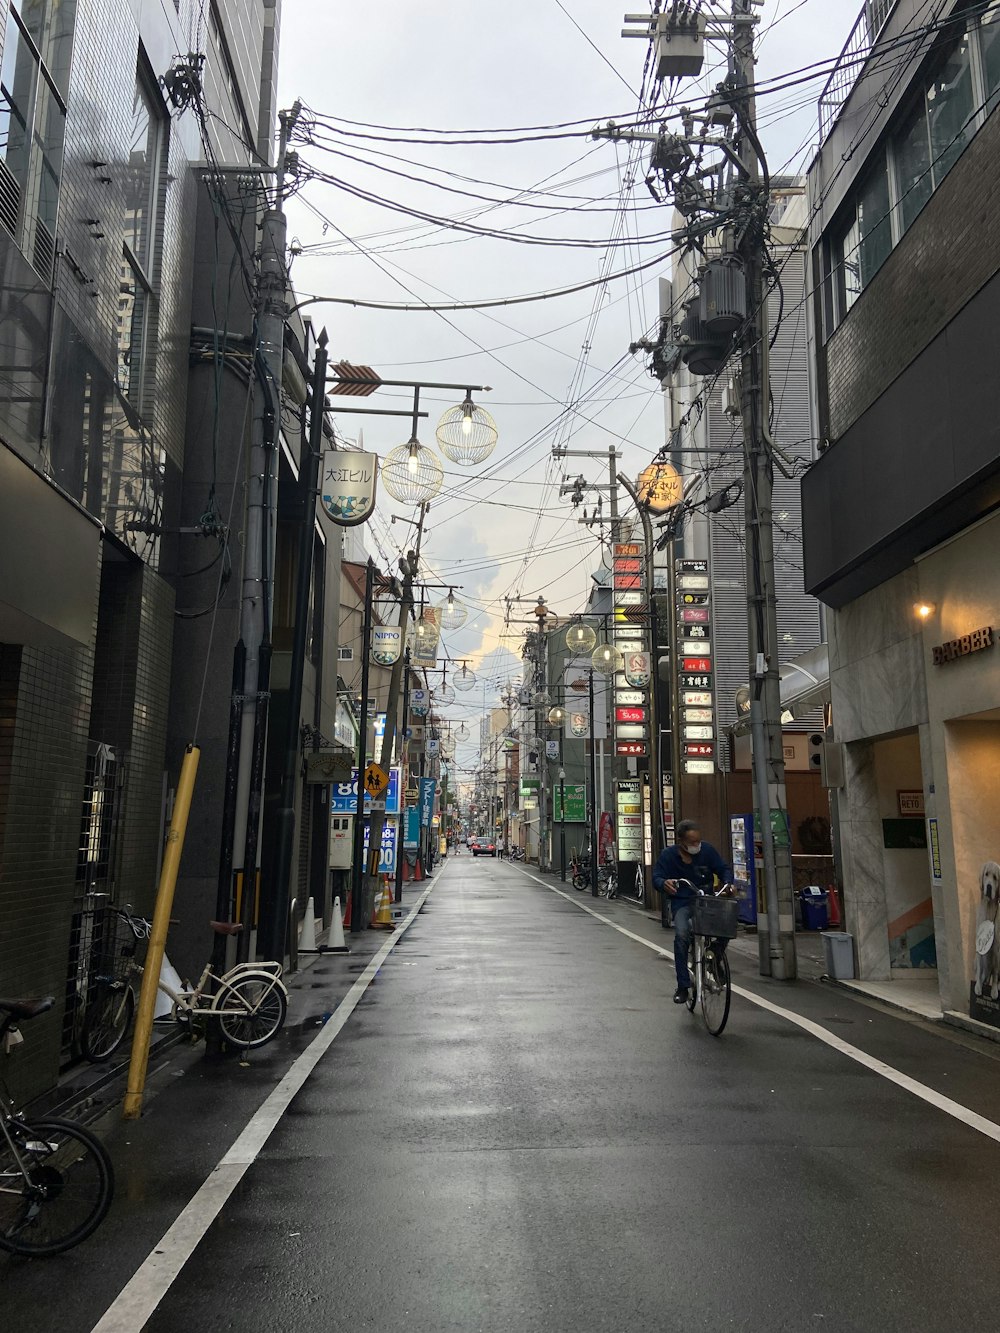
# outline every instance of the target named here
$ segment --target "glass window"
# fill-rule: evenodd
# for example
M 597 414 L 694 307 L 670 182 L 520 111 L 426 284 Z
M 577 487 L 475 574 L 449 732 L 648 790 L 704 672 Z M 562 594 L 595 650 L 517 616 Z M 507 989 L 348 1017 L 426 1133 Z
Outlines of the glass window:
M 27 181 L 28 152 L 30 137 L 31 110 L 39 67 L 12 13 L 8 12 L 0 77 L 0 160 L 6 171 L 0 174 L 0 218 L 10 231 L 17 232 L 20 201 Z
M 882 154 L 859 191 L 854 213 L 840 237 L 834 256 L 838 267 L 839 315 L 843 317 L 878 271 L 892 250 L 889 185 L 885 158 Z
M 77 0 L 17 0 L 17 8 L 25 29 L 35 43 L 47 72 L 65 99 L 68 89 L 70 64 Z
M 925 99 L 922 94 L 894 140 L 894 151 L 898 194 L 900 231 L 906 231 L 934 191 Z
M 126 176 L 126 227 L 125 240 L 139 264 L 148 272 L 151 256 L 151 220 L 154 216 L 155 194 L 161 119 L 141 78 L 137 78 L 133 105 L 129 157 Z
M 935 188 L 951 168 L 975 132 L 974 113 L 975 109 L 968 35 L 964 35 L 946 58 L 927 88 L 927 112 L 930 140 L 931 162 Z
M 851 308 L 860 294 L 862 289 L 860 272 L 859 239 L 857 217 L 855 213 L 834 249 L 838 298 L 837 318 L 842 319 Z
M 978 21 L 979 37 L 984 79 L 989 100 L 987 106 L 988 111 L 992 111 L 1000 100 L 1000 4 L 992 6 Z
M 142 370 L 147 300 L 147 293 L 142 276 L 134 267 L 129 255 L 126 251 L 122 260 L 119 302 L 118 333 L 118 385 L 122 394 L 137 406 L 141 404 Z

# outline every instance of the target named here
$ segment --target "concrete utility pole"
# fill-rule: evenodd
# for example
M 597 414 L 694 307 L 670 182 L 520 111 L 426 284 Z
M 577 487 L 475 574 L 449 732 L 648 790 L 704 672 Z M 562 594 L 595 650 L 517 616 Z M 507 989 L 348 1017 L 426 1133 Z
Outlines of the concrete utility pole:
M 732 67 L 736 85 L 737 131 L 736 145 L 746 174 L 754 224 L 743 229 L 738 248 L 746 277 L 747 319 L 743 331 L 740 385 L 744 440 L 744 480 L 751 726 L 755 796 L 763 855 L 767 913 L 768 963 L 766 970 L 777 979 L 793 979 L 796 974 L 793 889 L 782 736 L 772 513 L 773 455 L 769 429 L 770 400 L 767 305 L 763 277 L 764 237 L 768 204 L 765 160 L 755 128 L 753 0 L 733 0 Z M 779 816 L 777 837 L 771 812 Z
M 238 762 L 233 815 L 233 868 L 243 873 L 239 918 L 244 928 L 237 941 L 238 961 L 248 961 L 254 929 L 264 766 L 268 721 L 278 473 L 277 441 L 280 416 L 285 321 L 287 316 L 286 218 L 283 209 L 284 167 L 288 136 L 299 112 L 281 113 L 276 197 L 273 204 L 263 214 L 256 313 L 257 341 L 253 368 L 254 393 L 251 446 L 249 451 L 238 655 L 243 653 Z

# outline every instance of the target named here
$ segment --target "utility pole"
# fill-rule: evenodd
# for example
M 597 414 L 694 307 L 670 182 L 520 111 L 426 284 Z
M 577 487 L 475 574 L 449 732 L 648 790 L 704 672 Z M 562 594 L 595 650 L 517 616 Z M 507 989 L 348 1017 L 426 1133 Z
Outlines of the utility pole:
M 753 0 L 733 0 L 732 58 L 738 126 L 737 146 L 745 172 L 752 224 L 743 228 L 738 246 L 746 281 L 747 317 L 743 333 L 740 383 L 744 441 L 744 483 L 752 743 L 756 810 L 760 824 L 766 891 L 769 974 L 778 980 L 796 977 L 793 891 L 782 736 L 772 513 L 773 458 L 769 429 L 770 403 L 767 308 L 763 277 L 763 248 L 768 202 L 767 181 L 761 182 L 761 166 L 766 167 L 756 131 L 754 84 L 754 55 Z M 781 836 L 776 838 L 772 811 L 779 815 Z
M 406 661 L 407 653 L 401 652 L 392 666 L 386 706 L 385 723 L 379 760 L 380 766 L 386 773 L 390 772 L 404 669 L 408 672 Z M 425 518 L 429 506 L 425 503 L 420 505 L 415 545 L 399 563 L 402 578 L 400 607 L 398 623 L 401 634 L 401 644 L 405 640 L 408 623 L 413 604 L 413 583 L 417 573 Z M 369 911 L 374 886 L 377 879 L 385 817 L 384 809 L 373 809 L 370 821 L 368 868 L 369 882 L 365 891 L 365 911 Z M 401 855 L 401 828 L 397 828 L 397 860 Z M 400 826 L 402 822 L 402 795 L 400 791 L 400 814 L 397 818 Z
M 400 748 L 400 810 L 398 818 L 396 868 L 394 891 L 394 901 L 397 905 L 402 902 L 403 866 L 406 809 L 404 800 L 403 779 L 405 768 L 403 761 L 403 744 Z M 409 715 L 410 685 L 410 649 L 408 645 L 403 648 L 402 733 L 405 738 Z
M 364 803 L 365 794 L 363 778 L 366 761 L 368 726 L 368 698 L 373 612 L 374 562 L 370 556 L 366 565 L 365 596 L 363 618 L 362 645 L 361 698 L 357 763 L 358 774 L 352 845 L 351 916 L 351 932 L 356 935 L 367 929 L 369 916 L 365 910 L 363 887 Z
M 299 112 L 281 113 L 276 196 L 273 207 L 266 208 L 262 221 L 259 276 L 256 311 L 257 340 L 251 372 L 254 384 L 252 433 L 248 464 L 240 628 L 237 656 L 243 654 L 243 681 L 239 694 L 241 709 L 236 788 L 232 814 L 234 868 L 242 873 L 240 920 L 244 930 L 237 938 L 237 960 L 249 960 L 255 916 L 264 765 L 270 696 L 271 628 L 277 497 L 277 437 L 280 413 L 285 321 L 287 314 L 286 218 L 283 209 L 284 167 L 288 136 Z M 229 842 L 229 829 L 223 828 L 223 845 Z
M 591 798 L 589 809 L 590 856 L 591 893 L 594 898 L 599 895 L 598 874 L 597 817 L 595 709 L 593 667 L 588 672 L 589 709 Z

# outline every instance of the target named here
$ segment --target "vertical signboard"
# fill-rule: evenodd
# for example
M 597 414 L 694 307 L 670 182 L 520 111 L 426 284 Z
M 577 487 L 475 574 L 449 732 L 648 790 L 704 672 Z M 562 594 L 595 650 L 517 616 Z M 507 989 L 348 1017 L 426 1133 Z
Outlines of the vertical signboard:
M 649 755 L 648 731 L 649 695 L 652 666 L 647 640 L 649 590 L 646 586 L 644 553 L 642 543 L 615 543 L 613 550 L 613 594 L 615 645 L 623 657 L 623 667 L 614 677 L 615 756 L 642 760 Z
M 638 779 L 617 781 L 616 816 L 618 852 L 618 861 L 638 863 L 643 859 L 643 826 L 641 785 Z
M 708 560 L 679 560 L 675 561 L 675 583 L 677 594 L 675 625 L 675 643 L 679 669 L 678 694 L 679 716 L 676 720 L 683 771 L 688 774 L 710 775 L 717 770 L 717 753 L 712 638 L 711 597 Z

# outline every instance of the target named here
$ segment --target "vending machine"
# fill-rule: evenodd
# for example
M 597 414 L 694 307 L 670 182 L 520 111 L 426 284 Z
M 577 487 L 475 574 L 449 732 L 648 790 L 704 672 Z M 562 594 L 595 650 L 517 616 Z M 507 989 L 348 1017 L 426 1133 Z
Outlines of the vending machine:
M 748 925 L 756 925 L 758 917 L 758 870 L 754 831 L 754 818 L 752 814 L 731 816 L 730 827 L 734 876 L 734 883 L 737 889 L 739 905 L 739 920 Z

